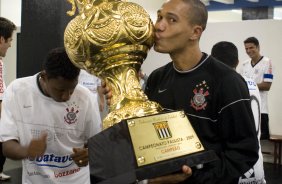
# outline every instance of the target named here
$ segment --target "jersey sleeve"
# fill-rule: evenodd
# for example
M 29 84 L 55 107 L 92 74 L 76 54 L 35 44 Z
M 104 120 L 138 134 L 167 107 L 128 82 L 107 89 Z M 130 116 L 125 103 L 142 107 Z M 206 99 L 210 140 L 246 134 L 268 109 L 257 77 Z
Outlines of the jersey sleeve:
M 273 68 L 271 60 L 267 60 L 269 61 L 267 62 L 264 70 L 263 79 L 264 82 L 272 82 L 273 80 Z

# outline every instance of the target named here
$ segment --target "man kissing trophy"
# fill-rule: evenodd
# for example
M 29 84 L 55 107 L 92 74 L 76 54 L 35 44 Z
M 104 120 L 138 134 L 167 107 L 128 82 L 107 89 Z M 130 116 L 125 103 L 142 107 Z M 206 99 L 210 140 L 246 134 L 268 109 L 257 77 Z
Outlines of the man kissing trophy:
M 73 16 L 78 8 L 78 14 L 67 25 L 64 35 L 64 44 L 69 57 L 76 66 L 104 80 L 111 89 L 113 95 L 109 109 L 109 113 L 103 121 L 103 131 L 88 140 L 91 183 L 130 183 L 135 181 L 159 176 L 179 170 L 184 163 L 191 166 L 200 164 L 214 160 L 213 152 L 205 151 L 202 145 L 183 111 L 163 112 L 163 108 L 157 103 L 149 100 L 142 90 L 138 78 L 138 72 L 150 49 L 154 43 L 154 27 L 148 14 L 140 5 L 120 0 L 68 0 L 72 5 L 72 10 L 67 13 Z

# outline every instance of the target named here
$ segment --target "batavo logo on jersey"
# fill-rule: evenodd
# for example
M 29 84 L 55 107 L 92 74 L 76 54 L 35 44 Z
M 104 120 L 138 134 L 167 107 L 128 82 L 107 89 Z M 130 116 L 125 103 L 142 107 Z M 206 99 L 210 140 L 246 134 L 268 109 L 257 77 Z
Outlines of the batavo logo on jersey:
M 35 164 L 41 167 L 47 167 L 60 168 L 64 168 L 68 167 L 74 163 L 70 155 L 60 156 L 52 154 L 45 154 L 45 155 L 38 157 L 34 158 L 36 159 L 28 158 L 29 162 L 30 161 L 34 164 Z
M 64 121 L 69 124 L 73 124 L 76 123 L 77 119 L 77 115 L 79 112 L 78 108 L 79 110 L 79 108 L 75 103 L 74 101 L 73 103 L 69 104 L 67 108 L 66 109 L 66 113 L 67 113 L 64 117 Z
M 209 95 L 209 91 L 208 90 L 209 88 L 206 82 L 207 81 L 202 81 L 200 84 L 196 85 L 196 86 L 193 91 L 194 95 L 192 99 L 190 101 L 191 105 L 194 109 L 198 111 L 201 110 L 205 109 L 207 105 L 206 97 Z

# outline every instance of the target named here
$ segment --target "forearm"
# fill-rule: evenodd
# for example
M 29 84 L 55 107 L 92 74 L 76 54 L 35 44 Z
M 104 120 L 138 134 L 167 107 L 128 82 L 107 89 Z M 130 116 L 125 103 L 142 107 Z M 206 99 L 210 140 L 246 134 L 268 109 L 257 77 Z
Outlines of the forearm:
M 225 179 L 226 183 L 231 183 L 236 180 L 251 168 L 257 162 L 258 156 L 258 151 L 259 147 L 256 133 L 254 120 L 252 116 L 252 111 L 249 105 L 249 101 L 244 101 L 235 103 L 224 110 L 221 114 L 219 122 L 223 122 L 222 123 L 220 131 L 221 133 L 221 137 L 224 141 L 223 148 L 222 150 L 217 150 L 218 155 L 220 159 L 217 163 L 217 171 L 214 176 L 217 176 L 219 180 Z M 238 109 L 242 110 L 238 113 Z
M 7 157 L 14 160 L 20 160 L 26 158 L 28 154 L 28 149 L 25 147 L 21 146 L 19 142 L 15 140 L 11 140 L 3 142 L 3 154 Z
M 104 105 L 105 101 L 104 96 L 103 94 L 99 93 L 99 103 L 103 105 Z
M 100 101 L 104 102 L 104 98 L 103 89 L 101 86 L 98 86 L 97 88 L 99 99 L 100 97 Z
M 239 177 L 243 175 L 247 171 L 255 164 L 258 158 L 258 142 L 256 134 L 253 120 L 250 109 L 244 108 L 245 106 L 239 104 L 242 103 L 250 103 L 247 101 L 233 104 L 234 108 L 230 107 L 230 106 L 223 111 L 218 122 L 221 122 L 218 128 L 221 137 L 220 144 L 216 143 L 210 144 L 209 141 L 203 143 L 207 148 L 215 150 L 219 158 L 219 160 L 204 165 L 204 169 L 193 170 L 193 175 L 191 183 L 206 184 L 210 184 L 214 183 L 221 184 L 238 182 Z M 238 113 L 235 117 L 230 115 L 235 114 L 238 109 L 241 109 L 241 113 Z
M 105 101 L 102 87 L 100 86 L 97 87 L 99 102 L 99 108 L 101 112 L 104 110 L 104 105 Z
M 269 91 L 272 83 L 270 82 L 261 82 L 263 83 L 258 83 L 257 85 L 260 91 Z
M 208 163 L 204 164 L 204 165 L 202 169 L 192 168 L 193 172 L 192 177 L 188 178 L 186 182 L 187 184 L 191 184 L 195 183 L 200 184 L 217 184 L 238 183 L 239 177 L 243 175 L 248 169 L 245 169 L 247 160 L 248 161 L 250 161 L 250 165 L 246 168 L 251 168 L 257 160 L 255 155 L 252 159 L 246 160 L 245 161 L 246 158 L 235 153 L 230 154 L 230 152 L 234 152 L 232 150 L 228 150 L 226 151 L 217 153 L 219 159 L 215 161 Z M 239 156 L 237 157 L 243 159 L 241 160 L 237 160 L 231 156 L 235 155 Z M 242 163 L 243 167 L 240 167 Z

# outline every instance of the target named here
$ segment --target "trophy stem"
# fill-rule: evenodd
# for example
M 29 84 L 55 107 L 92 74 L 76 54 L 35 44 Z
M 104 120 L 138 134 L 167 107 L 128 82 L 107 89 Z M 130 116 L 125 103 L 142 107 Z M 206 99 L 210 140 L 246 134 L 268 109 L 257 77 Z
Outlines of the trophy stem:
M 109 113 L 103 121 L 103 129 L 110 127 L 117 123 L 118 123 L 122 120 L 131 118 L 136 117 L 140 117 L 155 114 L 160 112 L 164 109 L 156 102 L 149 101 L 147 97 L 141 88 L 141 87 L 136 69 L 132 66 L 128 65 L 122 65 L 124 66 L 115 67 L 110 69 L 105 72 L 107 76 L 104 77 L 104 79 L 112 90 L 113 98 L 112 96 L 111 104 L 109 107 Z

